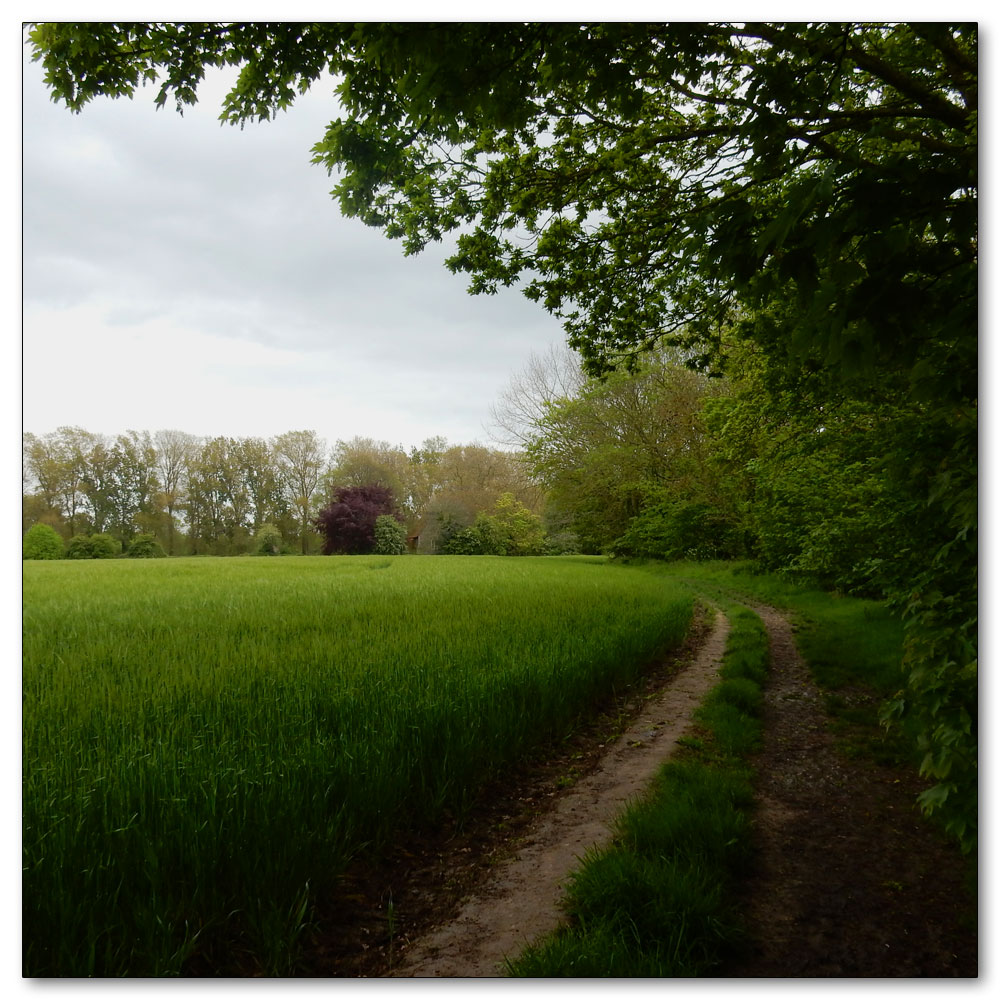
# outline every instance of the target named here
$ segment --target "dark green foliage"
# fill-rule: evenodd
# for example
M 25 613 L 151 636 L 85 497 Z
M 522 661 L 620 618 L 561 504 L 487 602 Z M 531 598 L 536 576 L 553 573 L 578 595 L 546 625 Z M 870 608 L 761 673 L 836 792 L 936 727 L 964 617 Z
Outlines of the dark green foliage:
M 92 535 L 76 535 L 68 542 L 66 552 L 67 558 L 76 559 L 94 559 L 115 558 L 121 554 L 121 545 L 117 539 L 106 533 L 100 533 Z
M 118 540 L 108 533 L 97 533 L 91 537 L 93 558 L 114 558 L 121 555 L 121 545 Z
M 788 572 L 849 593 L 878 597 L 887 595 L 918 571 L 927 552 L 916 540 L 944 539 L 939 518 L 927 517 L 926 485 L 914 482 L 895 456 L 904 440 L 921 423 L 923 408 L 906 401 L 897 384 L 888 380 L 869 388 L 865 401 L 848 397 L 820 371 L 790 377 L 746 344 L 733 344 L 726 363 L 733 392 L 708 403 L 705 417 L 714 441 L 714 460 L 739 487 L 743 497 L 742 529 L 749 551 L 763 568 Z
M 66 543 L 66 557 L 70 559 L 88 559 L 93 558 L 93 548 L 91 536 L 87 535 L 75 535 Z
M 165 558 L 166 553 L 160 544 L 152 534 L 139 534 L 131 543 L 125 553 L 128 558 Z
M 23 537 L 22 546 L 23 559 L 59 559 L 64 557 L 64 544 L 62 539 L 56 531 L 49 525 L 38 523 L 29 528 Z
M 612 545 L 612 554 L 619 557 L 705 560 L 723 558 L 737 558 L 744 555 L 737 526 L 728 520 L 722 512 L 706 503 L 666 500 L 645 509 L 633 519 L 627 532 Z
M 374 532 L 375 542 L 373 553 L 380 555 L 402 555 L 406 553 L 406 526 L 396 518 L 390 515 L 381 515 L 375 519 Z
M 439 548 L 440 554 L 455 555 L 508 555 L 508 539 L 507 534 L 494 516 L 482 513 L 477 516 L 473 525 L 449 535 Z
M 975 596 L 969 587 L 964 595 L 946 596 L 937 590 L 926 597 L 919 595 L 907 610 L 907 640 L 903 662 L 905 685 L 887 705 L 882 717 L 888 722 L 898 722 L 917 730 L 921 773 L 936 782 L 918 797 L 924 810 L 942 817 L 946 830 L 957 838 L 965 851 L 972 852 L 977 844 L 978 814 L 978 716 L 977 625 Z M 960 628 L 953 624 L 958 616 Z
M 447 554 L 447 548 L 454 538 L 468 527 L 460 519 L 450 512 L 439 512 L 435 515 L 437 523 L 437 533 L 435 537 L 435 552 L 439 554 Z
M 732 359 L 738 387 L 732 396 L 711 402 L 709 422 L 716 439 L 718 459 L 741 484 L 746 498 L 744 530 L 759 565 L 851 594 L 888 600 L 904 626 L 903 673 L 897 674 L 884 720 L 920 734 L 922 773 L 938 783 L 921 797 L 921 805 L 940 816 L 967 851 L 974 847 L 977 810 L 977 673 L 978 593 L 976 419 L 975 406 L 955 406 L 912 399 L 906 385 L 891 377 L 869 387 L 866 401 L 833 389 L 829 375 L 818 371 L 791 380 L 762 358 L 735 350 Z
M 545 555 L 571 555 L 580 554 L 583 550 L 579 536 L 575 532 L 568 530 L 550 532 L 546 535 L 545 544 Z

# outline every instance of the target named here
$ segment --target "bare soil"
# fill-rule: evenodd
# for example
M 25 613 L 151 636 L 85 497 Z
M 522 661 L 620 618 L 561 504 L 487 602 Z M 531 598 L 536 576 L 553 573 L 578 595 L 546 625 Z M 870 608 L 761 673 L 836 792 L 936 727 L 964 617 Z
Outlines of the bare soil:
M 559 923 L 559 886 L 587 848 L 607 838 L 609 821 L 670 754 L 697 704 L 713 682 L 724 648 L 726 622 L 700 617 L 680 654 L 649 666 L 642 683 L 606 704 L 598 719 L 568 741 L 542 748 L 535 758 L 485 788 L 474 814 L 431 833 L 413 837 L 377 865 L 359 865 L 345 876 L 342 892 L 317 913 L 316 931 L 307 945 L 301 972 L 310 976 L 376 976 L 482 977 L 503 975 L 503 957 Z M 836 749 L 818 693 L 798 655 L 790 625 L 772 609 L 757 608 L 771 636 L 771 675 L 765 698 L 765 745 L 756 759 L 758 803 L 754 814 L 755 860 L 740 893 L 748 928 L 747 944 L 715 973 L 722 977 L 975 977 L 977 973 L 977 914 L 966 860 L 920 816 L 914 802 L 921 783 L 911 772 L 846 757 Z
M 969 862 L 919 812 L 914 800 L 924 784 L 911 771 L 847 757 L 836 749 L 819 694 L 798 654 L 789 622 L 772 609 L 757 608 L 771 639 L 771 671 L 765 697 L 765 746 L 754 762 L 758 773 L 755 818 L 756 862 L 743 884 L 743 906 L 752 940 L 744 955 L 731 961 L 718 974 L 735 977 L 977 977 L 978 969 L 977 913 Z

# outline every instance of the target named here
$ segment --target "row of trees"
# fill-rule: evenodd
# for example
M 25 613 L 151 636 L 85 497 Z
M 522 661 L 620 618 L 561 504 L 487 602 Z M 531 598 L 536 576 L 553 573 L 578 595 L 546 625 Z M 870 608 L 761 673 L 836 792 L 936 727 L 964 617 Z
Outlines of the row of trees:
M 564 540 L 547 537 L 542 518 L 508 492 L 498 497 L 491 510 L 477 513 L 472 523 L 465 526 L 451 513 L 439 509 L 428 516 L 426 522 L 436 527 L 433 550 L 442 554 L 473 555 L 538 555 L 569 550 Z M 407 536 L 404 518 L 392 490 L 379 485 L 337 487 L 330 502 L 317 516 L 316 525 L 324 537 L 323 554 L 368 554 L 399 555 L 407 551 Z
M 66 541 L 79 536 L 109 535 L 126 551 L 136 535 L 151 534 L 169 554 L 238 554 L 257 550 L 260 533 L 266 527 L 280 534 L 281 548 L 307 553 L 317 551 L 327 538 L 316 516 L 339 487 L 387 489 L 412 546 L 430 552 L 439 550 L 449 534 L 470 527 L 481 512 L 490 513 L 501 494 L 510 493 L 535 514 L 541 511 L 542 494 L 515 453 L 478 445 L 449 446 L 443 438 L 430 439 L 411 451 L 366 437 L 337 442 L 331 450 L 314 431 L 291 431 L 268 440 L 256 437 L 199 437 L 176 430 L 129 432 L 111 438 L 73 426 L 42 435 L 23 435 L 23 533 L 36 523 L 50 525 Z
M 325 445 L 313 431 L 292 431 L 271 439 L 218 437 L 203 439 L 177 430 L 129 432 L 111 438 L 76 427 L 65 427 L 41 436 L 30 433 L 23 435 L 23 530 L 35 523 L 47 523 L 65 537 L 108 533 L 126 549 L 137 533 L 156 535 L 168 553 L 243 552 L 264 523 L 278 523 L 306 552 L 312 543 L 312 520 L 317 492 L 329 464 Z
M 496 423 L 520 447 L 531 473 L 547 492 L 546 521 L 574 533 L 584 550 L 650 558 L 750 558 L 762 567 L 800 575 L 846 593 L 881 598 L 894 594 L 900 576 L 919 572 L 925 540 L 948 529 L 922 499 L 923 484 L 899 458 L 900 443 L 921 420 L 921 408 L 889 381 L 873 387 L 867 400 L 831 394 L 821 372 L 804 373 L 790 381 L 756 345 L 729 334 L 715 377 L 690 369 L 683 353 L 671 347 L 649 352 L 630 370 L 587 379 L 569 351 L 537 357 L 512 381 L 492 412 Z

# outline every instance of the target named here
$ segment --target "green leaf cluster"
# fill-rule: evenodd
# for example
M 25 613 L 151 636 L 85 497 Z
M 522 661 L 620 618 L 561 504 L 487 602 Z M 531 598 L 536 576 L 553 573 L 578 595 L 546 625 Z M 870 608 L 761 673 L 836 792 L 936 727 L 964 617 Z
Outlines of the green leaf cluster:
M 446 555 L 508 555 L 508 538 L 495 516 L 480 512 L 471 526 L 457 531 L 442 542 L 439 551 Z
M 115 558 L 121 555 L 121 544 L 111 535 L 107 533 L 98 533 L 90 535 L 75 535 L 68 542 L 66 548 L 66 557 L 70 559 L 96 559 Z
M 279 555 L 283 552 L 284 543 L 280 528 L 268 522 L 261 525 L 255 536 L 256 554 L 270 556 Z
M 401 555 L 406 553 L 406 526 L 395 517 L 391 515 L 384 514 L 377 517 L 374 524 L 374 533 L 375 543 L 373 553 L 379 555 Z
M 130 544 L 125 554 L 128 558 L 166 558 L 166 553 L 153 534 L 145 533 L 137 536 Z

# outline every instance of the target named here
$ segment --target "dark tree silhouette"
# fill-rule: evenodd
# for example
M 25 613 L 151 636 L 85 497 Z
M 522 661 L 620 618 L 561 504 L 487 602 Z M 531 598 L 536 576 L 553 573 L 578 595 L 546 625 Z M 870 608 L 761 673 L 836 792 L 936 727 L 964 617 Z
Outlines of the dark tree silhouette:
M 331 503 L 318 514 L 314 523 L 316 528 L 324 537 L 323 554 L 365 554 L 373 551 L 375 543 L 375 521 L 381 515 L 390 515 L 400 520 L 394 495 L 389 488 L 375 485 L 338 487 L 334 489 Z

